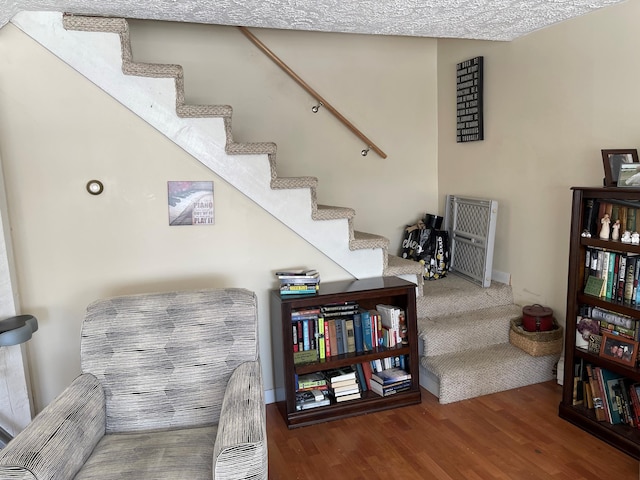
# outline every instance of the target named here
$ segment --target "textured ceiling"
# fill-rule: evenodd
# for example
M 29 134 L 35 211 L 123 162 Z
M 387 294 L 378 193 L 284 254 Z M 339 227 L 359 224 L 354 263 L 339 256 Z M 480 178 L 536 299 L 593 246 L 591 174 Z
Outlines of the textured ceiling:
M 495 40 L 510 40 L 553 24 L 617 3 L 623 0 L 431 0 L 427 1 L 411 0 L 157 0 L 153 1 L 97 0 L 34 0 L 14 1 L 0 0 L 0 26 L 4 25 L 20 10 L 43 10 L 64 11 L 73 13 L 226 25 L 333 32 Z

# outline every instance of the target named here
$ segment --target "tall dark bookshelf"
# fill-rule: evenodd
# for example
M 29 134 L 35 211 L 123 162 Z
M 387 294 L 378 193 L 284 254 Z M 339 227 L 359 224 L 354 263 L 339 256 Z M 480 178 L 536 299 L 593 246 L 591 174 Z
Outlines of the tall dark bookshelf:
M 565 356 L 563 390 L 562 400 L 559 406 L 559 415 L 570 422 L 640 461 L 640 429 L 624 424 L 612 424 L 607 421 L 597 421 L 594 410 L 582 405 L 573 405 L 574 388 L 573 381 L 575 368 L 580 362 L 590 364 L 624 376 L 634 382 L 640 382 L 640 368 L 619 363 L 576 345 L 576 321 L 582 305 L 601 308 L 619 314 L 640 319 L 640 306 L 634 302 L 620 302 L 584 293 L 585 279 L 590 274 L 586 266 L 586 255 L 588 250 L 600 249 L 619 254 L 640 254 L 640 245 L 624 243 L 618 240 L 604 240 L 599 238 L 600 218 L 599 212 L 594 213 L 593 221 L 595 225 L 591 232 L 591 237 L 584 236 L 583 232 L 590 229 L 586 224 L 591 201 L 621 205 L 640 208 L 640 188 L 599 188 L 573 187 L 572 192 L 572 206 L 566 316 Z M 636 224 L 636 230 L 640 229 L 640 224 Z
M 416 302 L 416 284 L 394 277 L 380 277 L 367 279 L 322 283 L 318 294 L 309 296 L 299 295 L 281 296 L 278 290 L 273 290 L 270 295 L 270 307 L 274 356 L 274 369 L 278 383 L 284 383 L 285 400 L 277 403 L 288 427 L 293 428 L 399 407 L 421 403 L 419 380 L 418 340 Z M 389 348 L 377 347 L 368 352 L 354 352 L 331 356 L 315 362 L 296 366 L 293 357 L 294 352 L 291 340 L 291 311 L 299 310 L 347 301 L 357 301 L 362 308 L 375 309 L 377 304 L 388 304 L 404 309 L 407 328 L 408 344 Z M 401 355 L 406 356 L 409 371 L 412 375 L 411 386 L 409 390 L 385 397 L 380 396 L 370 391 L 363 392 L 362 398 L 342 403 L 333 403 L 329 405 L 306 410 L 296 410 L 295 399 L 296 388 L 295 375 L 324 371 L 379 359 Z

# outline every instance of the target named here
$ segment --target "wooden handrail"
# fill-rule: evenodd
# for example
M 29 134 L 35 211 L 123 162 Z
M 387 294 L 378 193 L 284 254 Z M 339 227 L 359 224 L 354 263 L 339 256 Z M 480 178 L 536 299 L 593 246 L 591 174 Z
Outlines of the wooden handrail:
M 319 102 L 351 131 L 363 141 L 366 143 L 367 147 L 373 150 L 382 158 L 387 158 L 387 155 L 379 148 L 367 137 L 350 122 L 328 102 L 304 81 L 267 47 L 256 37 L 249 31 L 247 27 L 239 26 L 240 31 L 286 73 Z

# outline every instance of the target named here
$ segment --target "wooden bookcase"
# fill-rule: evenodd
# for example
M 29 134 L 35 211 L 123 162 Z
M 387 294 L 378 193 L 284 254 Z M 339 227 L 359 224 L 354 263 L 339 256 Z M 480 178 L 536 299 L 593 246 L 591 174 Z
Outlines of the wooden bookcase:
M 581 305 L 603 308 L 612 312 L 640 319 L 640 306 L 634 303 L 611 301 L 584 293 L 585 275 L 590 275 L 586 265 L 587 249 L 603 249 L 610 252 L 640 254 L 640 246 L 619 241 L 599 239 L 597 231 L 591 238 L 583 237 L 589 201 L 594 200 L 601 202 L 620 204 L 630 207 L 636 204 L 640 209 L 640 188 L 593 188 L 573 187 L 573 193 L 567 299 L 564 377 L 563 393 L 558 415 L 640 461 L 640 429 L 623 424 L 612 425 L 607 421 L 597 421 L 593 410 L 581 405 L 573 405 L 573 388 L 574 368 L 581 361 L 622 375 L 636 382 L 640 382 L 640 369 L 619 363 L 576 346 L 576 321 L 579 314 Z M 598 232 L 600 225 L 600 215 L 596 210 L 595 217 Z
M 278 290 L 272 290 L 270 297 L 274 367 L 277 383 L 284 384 L 285 392 L 285 400 L 277 404 L 289 428 L 298 427 L 403 406 L 421 403 L 421 394 L 419 384 L 418 338 L 416 318 L 416 286 L 412 283 L 395 277 L 369 278 L 368 279 L 321 283 L 319 293 L 312 296 L 296 295 L 281 297 Z M 377 304 L 390 304 L 404 309 L 407 325 L 408 345 L 389 348 L 379 347 L 370 352 L 340 354 L 309 364 L 295 365 L 293 359 L 293 345 L 291 341 L 291 311 L 345 301 L 357 301 L 361 308 L 374 309 Z M 369 391 L 364 392 L 361 399 L 305 410 L 297 411 L 295 403 L 295 374 L 304 374 L 342 367 L 386 357 L 406 355 L 408 359 L 408 369 L 412 375 L 411 388 L 407 391 L 384 397 Z

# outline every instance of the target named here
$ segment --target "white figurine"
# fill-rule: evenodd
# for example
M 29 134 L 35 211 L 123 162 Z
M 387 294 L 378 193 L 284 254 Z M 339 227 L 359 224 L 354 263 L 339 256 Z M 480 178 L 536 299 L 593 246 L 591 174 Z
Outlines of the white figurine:
M 599 234 L 599 238 L 601 239 L 608 240 L 610 236 L 610 218 L 609 214 L 605 213 L 601 221 L 602 226 Z
M 640 245 L 640 233 L 636 232 L 633 232 L 631 235 L 631 243 L 635 245 Z
M 621 242 L 624 243 L 631 243 L 631 232 L 627 231 L 625 231 L 622 236 L 621 238 Z
M 619 240 L 620 234 L 619 232 L 620 228 L 620 220 L 616 220 L 613 226 L 612 227 L 612 234 L 611 236 L 612 240 Z

